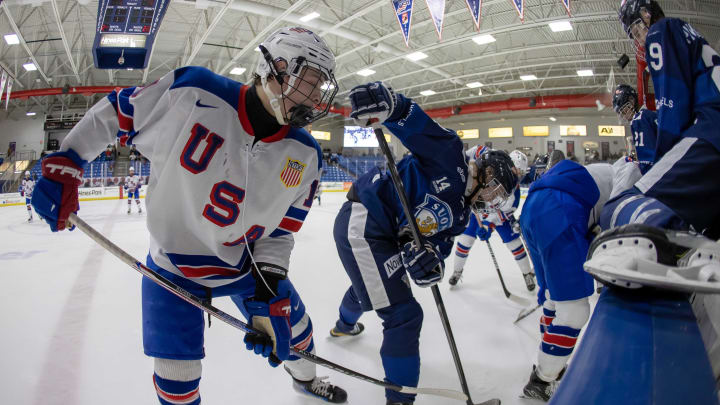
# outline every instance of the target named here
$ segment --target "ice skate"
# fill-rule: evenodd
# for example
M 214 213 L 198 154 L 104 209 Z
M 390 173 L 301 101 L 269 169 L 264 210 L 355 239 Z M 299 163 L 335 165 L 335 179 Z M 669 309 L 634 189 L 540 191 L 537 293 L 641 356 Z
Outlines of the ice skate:
M 327 402 L 334 403 L 345 403 L 347 399 L 347 391 L 324 380 L 329 377 L 316 377 L 312 380 L 308 381 L 303 381 L 293 378 L 293 386 L 295 390 L 303 394 L 320 399 Z
M 557 385 L 557 381 L 547 382 L 541 379 L 537 374 L 537 367 L 533 364 L 533 369 L 528 382 L 523 389 L 523 395 L 520 397 L 526 398 L 535 399 L 547 402 L 551 398 L 555 391 Z
M 330 335 L 334 337 L 351 336 L 356 336 L 364 331 L 364 325 L 358 321 L 350 331 L 344 331 L 336 325 L 335 327 L 330 330 Z
M 627 288 L 640 288 L 646 286 L 663 289 L 689 292 L 720 293 L 720 244 L 705 237 L 687 232 L 670 231 L 641 224 L 630 224 L 605 231 L 596 237 L 589 249 L 588 259 L 584 265 L 585 270 L 601 282 Z
M 462 276 L 463 269 L 459 269 L 461 270 L 454 271 L 452 275 L 449 279 L 448 282 L 450 286 L 456 286 L 459 281 L 461 280 Z
M 536 286 L 535 279 L 535 274 L 531 272 L 523 275 L 524 280 L 528 291 L 532 291 L 534 290 Z

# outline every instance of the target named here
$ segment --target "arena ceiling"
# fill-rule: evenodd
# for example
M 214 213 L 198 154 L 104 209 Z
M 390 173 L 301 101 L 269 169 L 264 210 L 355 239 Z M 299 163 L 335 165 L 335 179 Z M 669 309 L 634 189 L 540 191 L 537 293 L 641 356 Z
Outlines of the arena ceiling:
M 335 104 L 348 105 L 347 92 L 354 86 L 368 81 L 383 80 L 429 109 L 521 97 L 605 92 L 611 68 L 617 82 L 635 83 L 635 63 L 631 43 L 622 31 L 617 19 L 618 0 L 577 0 L 572 2 L 569 16 L 561 0 L 525 0 L 524 22 L 520 20 L 511 0 L 486 0 L 482 2 L 480 30 L 476 29 L 464 0 L 447 0 L 442 41 L 438 38 L 425 1 L 415 0 L 409 42 L 406 46 L 389 0 L 227 0 L 172 0 L 158 33 L 148 68 L 141 70 L 102 70 L 94 67 L 92 53 L 98 7 L 98 1 L 76 0 L 4 0 L 0 5 L 0 35 L 18 34 L 19 44 L 11 45 L 0 39 L 0 65 L 15 77 L 14 91 L 70 86 L 132 86 L 152 82 L 175 68 L 187 65 L 199 65 L 241 81 L 249 81 L 259 56 L 254 47 L 274 29 L 289 25 L 305 26 L 324 38 L 336 54 L 339 89 Z M 677 1 L 660 1 L 666 15 L 686 19 L 716 48 L 720 48 L 720 16 L 716 0 Z M 11 99 L 10 110 L 50 112 L 60 110 L 88 108 L 101 96 L 76 94 Z M 554 32 L 548 24 L 567 20 L 571 30 Z M 630 55 L 631 62 L 623 71 L 615 62 L 623 53 Z M 27 71 L 22 66 L 28 63 L 36 64 L 37 70 Z M 241 75 L 229 75 L 233 68 L 245 68 Z M 366 69 L 376 72 L 362 77 L 357 72 Z M 580 76 L 578 70 L 591 70 L 592 76 Z M 490 42 L 477 41 L 480 36 L 494 39 Z M 312 13 L 319 15 L 308 21 L 305 17 Z M 532 74 L 536 79 L 522 80 Z

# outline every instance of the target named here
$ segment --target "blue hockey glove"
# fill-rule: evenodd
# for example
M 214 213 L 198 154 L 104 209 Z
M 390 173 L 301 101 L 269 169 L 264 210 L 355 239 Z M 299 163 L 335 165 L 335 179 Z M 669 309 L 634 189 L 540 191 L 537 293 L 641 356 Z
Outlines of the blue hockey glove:
M 477 233 L 477 237 L 482 241 L 488 241 L 492 234 L 494 227 L 492 224 L 484 221 L 479 223 L 479 225 Z
M 427 241 L 422 249 L 417 249 L 414 242 L 407 242 L 404 246 L 401 252 L 401 256 L 403 264 L 414 281 L 418 286 L 423 288 L 433 286 L 442 280 L 444 273 L 444 263 L 440 258 L 440 253 L 438 249 Z
M 290 283 L 285 277 L 286 271 L 278 267 L 263 263 L 257 263 L 258 268 L 268 270 L 266 271 L 254 269 L 253 274 L 256 279 L 256 290 L 254 298 L 244 299 L 243 304 L 248 314 L 248 321 L 252 327 L 266 333 L 262 335 L 253 333 L 247 333 L 244 339 L 247 349 L 253 351 L 257 354 L 267 358 L 270 365 L 275 368 L 290 356 L 290 343 L 292 336 L 290 321 L 291 307 L 290 297 L 292 289 Z M 283 274 L 273 273 L 275 271 L 281 272 Z
M 85 162 L 75 151 L 69 150 L 65 152 L 56 152 L 45 157 L 42 161 L 42 175 L 38 181 L 32 196 L 31 203 L 38 215 L 48 223 L 53 232 L 65 229 L 69 214 L 79 210 L 78 195 L 78 187 L 83 181 L 83 166 Z M 74 229 L 73 225 L 70 230 Z
M 368 126 L 368 122 L 372 120 L 377 120 L 382 123 L 391 118 L 397 118 L 392 116 L 396 109 L 398 99 L 391 88 L 378 81 L 354 87 L 350 92 L 349 97 L 351 104 L 351 111 L 350 116 L 356 124 L 363 127 Z

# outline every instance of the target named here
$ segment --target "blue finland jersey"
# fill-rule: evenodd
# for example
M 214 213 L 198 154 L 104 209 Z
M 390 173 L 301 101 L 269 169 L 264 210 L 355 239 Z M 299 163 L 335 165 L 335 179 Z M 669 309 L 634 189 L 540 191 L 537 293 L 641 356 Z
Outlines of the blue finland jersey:
M 412 154 L 399 161 L 397 168 L 421 232 L 431 242 L 438 246 L 444 258 L 450 254 L 453 242 L 451 238 L 464 232 L 469 218 L 470 209 L 465 203 L 464 195 L 467 183 L 468 167 L 461 140 L 454 131 L 443 128 L 433 120 L 415 103 L 400 94 L 398 105 L 409 102 L 410 106 L 405 117 L 397 121 L 384 123 L 386 127 L 396 136 Z M 369 214 L 382 228 L 388 238 L 395 239 L 407 222 L 389 173 L 376 167 L 357 179 L 353 186 L 361 202 L 368 210 Z
M 631 128 L 634 144 L 636 150 L 639 167 L 642 174 L 644 174 L 651 168 L 655 161 L 655 156 L 657 144 L 657 113 L 653 111 L 644 108 L 636 113 L 631 123 Z
M 646 42 L 646 59 L 652 76 L 658 113 L 658 140 L 656 150 L 657 161 L 679 141 L 681 137 L 692 137 L 705 139 L 720 151 L 720 79 L 720 57 L 700 34 L 684 21 L 673 18 L 665 18 L 650 26 Z

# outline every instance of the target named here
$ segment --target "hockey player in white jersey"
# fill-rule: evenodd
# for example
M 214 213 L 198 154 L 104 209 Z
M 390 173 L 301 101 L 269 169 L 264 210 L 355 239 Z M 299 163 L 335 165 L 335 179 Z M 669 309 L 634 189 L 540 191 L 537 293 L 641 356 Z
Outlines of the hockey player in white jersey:
M 488 241 L 494 229 L 497 231 L 505 245 L 512 254 L 523 276 L 527 289 L 532 292 L 535 288 L 535 276 L 521 238 L 519 226 L 513 214 L 519 205 L 520 197 L 519 182 L 507 202 L 499 209 L 494 209 L 471 215 L 466 231 L 457 237 L 454 262 L 454 271 L 448 281 L 451 286 L 455 286 L 460 281 L 469 252 L 478 237 L 482 241 Z M 514 150 L 509 155 L 514 164 L 513 173 L 521 180 L 527 172 L 527 157 L 520 151 Z M 478 146 L 467 151 L 474 156 L 470 157 L 476 159 L 489 149 L 484 146 Z
M 24 196 L 28 213 L 28 222 L 32 222 L 33 218 L 32 210 L 31 205 L 31 200 L 33 193 L 35 183 L 30 175 L 30 171 L 24 171 L 24 179 L 22 180 L 19 192 L 20 192 L 21 196 Z
M 259 45 L 262 55 L 252 85 L 244 85 L 199 67 L 183 67 L 145 87 L 118 89 L 95 105 L 62 142 L 61 151 L 44 159 L 42 175 L 32 202 L 39 214 L 47 219 L 53 231 L 65 229 L 69 213 L 78 211 L 77 188 L 82 176 L 82 165 L 119 136 L 121 143 L 137 145 L 137 150 L 152 162 L 146 205 L 150 245 L 147 266 L 189 291 L 208 300 L 228 295 L 255 328 L 262 330 L 266 335 L 246 334 L 244 341 L 247 349 L 266 357 L 273 367 L 283 362 L 299 392 L 334 403 L 346 402 L 346 391 L 316 376 L 315 364 L 291 355 L 290 347 L 314 352 L 312 323 L 295 288 L 287 278 L 294 233 L 299 230 L 311 206 L 318 185 L 322 160 L 320 147 L 303 127 L 327 114 L 337 89 L 334 56 L 323 40 L 307 29 L 295 27 L 279 29 Z M 142 288 L 143 341 L 145 354 L 155 358 L 153 382 L 160 404 L 200 404 L 199 389 L 204 330 L 203 312 L 143 277 Z
M 131 214 L 131 203 L 133 198 L 134 198 L 138 209 L 138 213 L 142 213 L 142 208 L 140 202 L 140 193 L 141 179 L 139 175 L 135 174 L 135 169 L 131 165 L 128 170 L 128 176 L 126 176 L 124 183 L 124 189 L 127 194 L 128 209 L 126 213 Z

